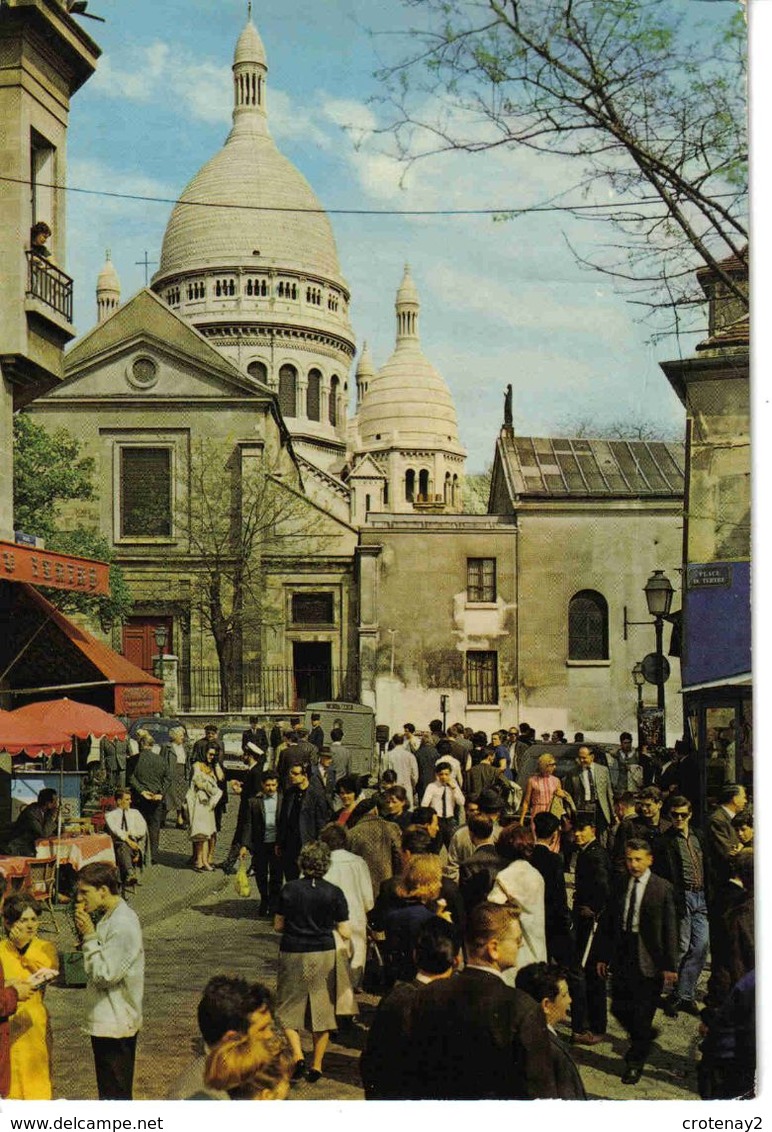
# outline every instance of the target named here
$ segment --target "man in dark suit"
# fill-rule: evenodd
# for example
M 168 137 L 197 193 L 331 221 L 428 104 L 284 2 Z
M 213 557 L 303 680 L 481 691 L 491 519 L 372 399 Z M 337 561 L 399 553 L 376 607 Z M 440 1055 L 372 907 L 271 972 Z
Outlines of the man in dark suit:
M 574 930 L 575 948 L 569 979 L 572 998 L 572 1044 L 594 1045 L 603 1040 L 607 1029 L 607 999 L 605 978 L 599 976 L 596 966 L 600 941 L 597 936 L 598 925 L 607 908 L 612 888 L 612 871 L 609 856 L 597 840 L 595 828 L 590 815 L 578 814 L 574 822 L 575 843 L 578 850 L 576 863 L 572 918 Z
M 502 979 L 502 972 L 516 966 L 522 935 L 518 911 L 509 906 L 484 903 L 472 910 L 465 931 L 467 963 L 463 971 L 449 979 L 436 981 L 417 996 L 413 1012 L 412 1039 L 415 1078 L 420 1096 L 413 1099 L 493 1100 L 554 1098 L 556 1093 L 549 1039 L 544 1017 L 538 1006 L 522 992 L 508 986 Z
M 56 833 L 59 802 L 57 791 L 52 788 L 44 788 L 38 793 L 37 800 L 22 809 L 10 829 L 4 851 L 8 855 L 17 856 L 36 857 L 36 840 L 52 836 Z
M 277 834 L 276 845 L 286 880 L 297 879 L 300 875 L 298 859 L 302 846 L 318 838 L 319 832 L 330 819 L 331 813 L 325 797 L 319 786 L 310 780 L 311 768 L 307 763 L 295 762 L 289 767 L 289 787 L 283 794 L 277 819 Z
M 531 854 L 530 863 L 544 878 L 545 932 L 548 958 L 562 965 L 570 964 L 573 952 L 573 934 L 568 902 L 562 858 L 560 854 L 552 851 L 550 846 L 559 835 L 560 821 L 557 816 L 548 812 L 535 814 L 532 825 L 536 841 Z
M 614 868 L 619 877 L 626 877 L 625 848 L 628 841 L 632 839 L 647 841 L 653 851 L 659 839 L 671 825 L 670 820 L 662 816 L 663 799 L 662 794 L 658 787 L 650 785 L 638 792 L 635 799 L 635 814 L 622 820 L 616 830 L 611 849 L 611 854 Z
M 747 808 L 747 797 L 744 785 L 729 784 L 723 787 L 719 795 L 719 805 L 709 814 L 706 830 L 709 902 L 708 907 L 710 950 L 713 957 L 720 955 L 723 951 L 725 930 L 722 917 L 726 907 L 724 896 L 729 890 L 735 858 L 743 848 L 738 833 L 732 823 L 735 816 Z M 711 1006 L 720 1007 L 725 988 L 721 974 L 723 967 L 722 963 L 712 962 L 710 978 L 708 984 L 708 1000 Z
M 577 769 L 568 774 L 564 782 L 564 788 L 571 796 L 578 812 L 587 812 L 592 816 L 598 838 L 605 846 L 607 833 L 614 820 L 614 801 L 609 772 L 607 768 L 596 763 L 593 752 L 588 746 L 581 746 L 577 753 Z
M 336 797 L 336 791 L 337 777 L 330 748 L 323 746 L 320 751 L 318 764 L 312 767 L 311 775 L 321 789 L 325 796 L 332 813 Z
M 701 831 L 691 827 L 692 807 L 686 796 L 676 795 L 671 799 L 669 813 L 672 825 L 658 840 L 654 847 L 654 871 L 672 884 L 678 920 L 680 961 L 677 987 L 665 1007 L 665 1014 L 675 1018 L 681 1009 L 695 1013 L 695 995 L 697 982 L 707 959 L 709 936 L 709 927 L 706 897 L 706 872 L 707 866 L 704 837 Z
M 321 751 L 325 741 L 324 731 L 321 725 L 321 717 L 319 713 L 312 713 L 311 718 L 311 729 L 308 735 L 308 742 L 315 747 L 317 751 Z
M 244 780 L 235 786 L 240 786 L 239 795 L 239 806 L 234 834 L 228 853 L 221 866 L 226 875 L 231 875 L 235 872 L 237 859 L 243 843 L 243 829 L 247 816 L 249 805 L 252 799 L 259 794 L 262 786 L 262 779 L 265 756 L 258 756 L 249 745 L 244 745 L 243 756 L 246 769 Z M 244 731 L 245 736 L 251 733 Z
M 107 778 L 106 785 L 112 792 L 126 785 L 126 773 L 129 750 L 128 737 L 122 738 L 103 737 L 100 741 L 100 755 L 104 763 Z
M 255 759 L 259 764 L 262 771 L 268 747 L 268 738 L 265 729 L 259 725 L 259 717 L 254 716 L 249 719 L 250 726 L 242 733 L 242 751 L 246 757 L 246 750 L 250 750 Z
M 612 1012 L 630 1036 L 631 1043 L 625 1055 L 626 1067 L 622 1075 L 622 1083 L 633 1085 L 639 1081 L 655 1033 L 652 1026 L 663 985 L 670 990 L 676 985 L 678 956 L 678 932 L 673 890 L 671 884 L 652 872 L 653 857 L 649 843 L 633 838 L 626 844 L 625 859 L 628 878 L 615 895 L 610 914 L 604 923 L 603 957 L 598 964 L 598 973 L 605 978 L 610 965 L 612 973 Z
M 400 982 L 381 1000 L 371 1023 L 360 1060 L 360 1073 L 364 1087 L 366 1100 L 401 1100 L 413 1098 L 420 1088 L 415 1076 L 411 1029 L 413 1006 L 422 989 L 437 980 L 450 978 L 459 963 L 460 934 L 452 924 L 438 916 L 428 920 L 418 933 L 414 953 L 417 975 L 409 982 Z
M 275 771 L 265 771 L 261 779 L 261 791 L 248 801 L 240 836 L 240 855 L 243 859 L 249 850 L 252 855 L 252 865 L 260 897 L 258 916 L 271 916 L 276 909 L 282 882 L 282 862 L 276 851 L 279 812 L 278 799 L 278 779 Z
M 566 972 L 556 965 L 540 962 L 527 965 L 518 972 L 515 986 L 526 993 L 537 1002 L 543 1011 L 548 1030 L 557 1098 L 564 1100 L 587 1100 L 586 1092 L 578 1069 L 568 1048 L 559 1036 L 555 1028 L 558 1024 L 566 1022 L 571 1004 Z
M 744 786 L 731 784 L 722 788 L 719 798 L 719 804 L 709 815 L 707 825 L 707 839 L 708 863 L 711 883 L 710 888 L 717 887 L 730 879 L 732 858 L 738 853 L 742 846 L 736 830 L 732 824 L 734 817 L 747 807 L 747 796 Z

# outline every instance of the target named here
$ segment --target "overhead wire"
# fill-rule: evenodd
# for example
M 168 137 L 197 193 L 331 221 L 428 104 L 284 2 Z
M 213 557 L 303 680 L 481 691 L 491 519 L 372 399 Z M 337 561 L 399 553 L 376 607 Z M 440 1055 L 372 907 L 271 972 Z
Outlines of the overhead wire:
M 295 206 L 242 204 L 222 201 L 198 201 L 178 198 L 126 193 L 35 181 L 37 187 L 48 188 L 71 193 L 146 203 L 159 203 L 192 207 L 226 209 L 261 212 L 330 215 L 395 216 L 505 216 L 556 212 L 560 213 L 599 212 L 640 207 L 649 204 L 661 204 L 661 198 L 653 196 L 636 201 L 580 204 L 563 204 L 545 203 L 522 206 L 505 205 L 494 207 L 455 209 L 422 209 L 306 207 Z M 0 175 L 0 182 L 28 185 L 34 184 L 31 179 Z M 737 194 L 714 194 L 718 197 L 732 197 Z

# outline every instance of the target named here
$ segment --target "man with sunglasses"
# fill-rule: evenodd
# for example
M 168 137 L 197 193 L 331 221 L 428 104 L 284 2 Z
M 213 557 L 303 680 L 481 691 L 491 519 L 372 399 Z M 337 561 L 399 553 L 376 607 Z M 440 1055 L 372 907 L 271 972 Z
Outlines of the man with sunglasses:
M 669 817 L 672 824 L 655 842 L 653 871 L 671 882 L 673 886 L 678 923 L 680 960 L 677 984 L 664 1009 L 668 1017 L 676 1017 L 680 1011 L 695 1012 L 695 994 L 697 982 L 706 962 L 709 939 L 709 926 L 706 893 L 706 861 L 704 837 L 701 831 L 691 827 L 692 809 L 689 799 L 677 794 L 670 802 Z

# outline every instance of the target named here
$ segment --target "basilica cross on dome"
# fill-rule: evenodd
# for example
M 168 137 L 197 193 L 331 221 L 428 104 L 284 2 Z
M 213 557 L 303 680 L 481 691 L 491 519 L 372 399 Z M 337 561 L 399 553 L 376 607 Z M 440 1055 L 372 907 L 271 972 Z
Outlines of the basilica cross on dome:
M 135 261 L 135 265 L 144 266 L 145 272 L 145 286 L 148 286 L 148 270 L 150 265 L 156 265 L 159 261 L 150 261 L 148 258 L 148 251 L 144 250 L 144 259 L 140 261 Z

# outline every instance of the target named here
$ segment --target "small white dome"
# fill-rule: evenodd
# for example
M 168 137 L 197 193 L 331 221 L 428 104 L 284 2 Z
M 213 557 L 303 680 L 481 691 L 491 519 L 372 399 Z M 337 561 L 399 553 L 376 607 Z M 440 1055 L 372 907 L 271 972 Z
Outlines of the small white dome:
M 115 268 L 108 253 L 105 263 L 98 275 L 96 287 L 97 292 L 106 290 L 115 291 L 120 291 L 120 282 Z
M 446 452 L 463 453 L 459 438 L 456 408 L 450 391 L 439 373 L 422 352 L 418 330 L 420 302 L 417 288 L 407 267 L 396 298 L 397 338 L 395 350 L 378 374 L 368 384 L 368 389 L 357 414 L 359 438 L 364 447 L 381 446 L 391 440 L 400 445 L 438 448 Z
M 368 342 L 364 341 L 356 372 L 356 376 L 357 380 L 364 378 L 374 378 L 377 374 L 373 362 Z
M 234 66 L 243 63 L 257 63 L 267 66 L 266 53 L 260 36 L 251 18 L 241 33 L 237 42 L 234 54 Z
M 397 303 L 410 303 L 419 304 L 419 299 L 418 290 L 412 277 L 409 263 L 406 263 L 402 281 L 397 293 L 396 300 Z

